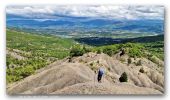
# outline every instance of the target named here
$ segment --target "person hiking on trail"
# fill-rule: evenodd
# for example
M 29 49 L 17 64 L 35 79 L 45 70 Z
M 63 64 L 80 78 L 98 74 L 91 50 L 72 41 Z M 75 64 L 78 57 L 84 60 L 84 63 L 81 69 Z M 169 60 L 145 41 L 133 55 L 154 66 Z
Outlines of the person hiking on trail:
M 97 78 L 98 82 L 101 82 L 102 77 L 104 74 L 104 68 L 100 67 L 98 71 L 98 77 Z
M 125 51 L 122 47 L 121 50 L 120 56 L 121 56 L 125 54 Z

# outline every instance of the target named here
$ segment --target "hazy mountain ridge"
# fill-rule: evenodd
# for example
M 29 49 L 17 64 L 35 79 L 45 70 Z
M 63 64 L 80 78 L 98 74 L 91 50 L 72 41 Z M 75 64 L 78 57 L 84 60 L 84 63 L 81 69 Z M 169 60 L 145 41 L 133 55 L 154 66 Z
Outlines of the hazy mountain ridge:
M 53 27 L 53 29 L 57 28 L 62 30 L 67 29 L 67 30 L 72 29 L 80 30 L 85 29 L 93 30 L 95 29 L 99 31 L 101 30 L 116 31 L 130 31 L 147 32 L 156 33 L 160 34 L 164 32 L 163 30 L 164 28 L 164 21 L 162 20 L 141 19 L 137 20 L 119 20 L 101 19 L 94 19 L 86 17 L 85 18 L 77 17 L 71 17 L 65 16 L 61 18 L 63 19 L 57 18 L 59 19 L 33 19 L 19 16 L 13 15 L 8 15 L 7 13 L 7 26 L 10 27 L 17 27 L 26 28 L 30 28 L 34 29 L 34 28 L 38 29 L 41 28 L 45 28 L 49 29 Z

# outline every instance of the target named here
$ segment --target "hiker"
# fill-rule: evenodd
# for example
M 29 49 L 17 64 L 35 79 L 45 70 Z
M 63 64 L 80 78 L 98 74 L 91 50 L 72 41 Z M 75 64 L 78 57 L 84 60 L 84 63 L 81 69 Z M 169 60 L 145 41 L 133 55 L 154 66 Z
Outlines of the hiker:
M 125 54 L 125 50 L 122 48 L 121 50 L 120 57 L 124 55 Z
M 98 82 L 101 82 L 102 77 L 104 74 L 104 68 L 100 67 L 98 71 L 98 77 L 97 78 Z

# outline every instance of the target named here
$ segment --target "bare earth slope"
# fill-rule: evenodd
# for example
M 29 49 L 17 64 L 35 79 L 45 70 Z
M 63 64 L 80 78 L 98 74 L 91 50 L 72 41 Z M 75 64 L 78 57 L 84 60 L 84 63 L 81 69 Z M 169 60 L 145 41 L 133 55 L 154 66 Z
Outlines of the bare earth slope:
M 156 64 L 148 60 L 149 59 L 141 58 L 135 59 L 132 63 L 128 65 L 127 62 L 127 55 L 125 55 L 121 57 L 117 57 L 117 55 L 116 54 L 113 58 L 105 54 L 101 54 L 91 53 L 92 52 L 83 55 L 83 56 L 72 58 L 70 63 L 67 59 L 66 59 L 55 62 L 52 64 L 44 68 L 39 70 L 35 75 L 32 75 L 19 82 L 14 83 L 8 86 L 7 89 L 7 93 L 10 94 L 162 94 L 164 90 L 164 75 L 163 77 L 164 71 L 163 73 L 164 69 L 162 66 L 161 68 Z M 105 72 L 104 80 L 102 80 L 102 83 L 98 83 L 96 79 L 97 78 L 97 74 L 95 74 L 95 72 L 101 64 L 105 66 L 106 74 Z M 123 72 L 126 72 L 128 76 L 128 82 L 124 82 L 120 83 L 119 78 Z M 140 59 L 142 64 L 137 66 L 134 62 L 136 62 Z M 139 72 L 139 71 L 142 67 L 144 69 L 144 73 Z M 119 59 L 124 59 L 124 61 L 123 62 Z

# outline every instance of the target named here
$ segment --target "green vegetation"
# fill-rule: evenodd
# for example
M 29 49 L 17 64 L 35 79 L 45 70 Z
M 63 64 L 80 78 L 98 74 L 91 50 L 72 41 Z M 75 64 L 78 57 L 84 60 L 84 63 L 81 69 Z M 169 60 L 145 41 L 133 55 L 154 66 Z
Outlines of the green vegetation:
M 141 68 L 140 68 L 139 72 L 144 73 L 145 72 L 143 67 Z
M 106 54 L 109 54 L 107 55 L 112 56 L 117 53 L 122 49 L 120 48 L 124 48 L 125 49 L 125 53 L 129 55 L 131 57 L 141 57 L 143 55 L 142 51 L 144 48 L 141 44 L 137 43 L 126 43 L 124 44 L 117 44 L 104 46 L 98 47 L 97 46 L 94 50 L 97 52 L 99 52 L 99 50 Z
M 135 39 L 137 38 L 131 40 L 131 42 L 122 43 L 118 44 L 109 45 L 96 47 L 92 50 L 97 51 L 95 52 L 100 53 L 102 52 L 109 55 L 110 56 L 111 56 L 121 51 L 122 47 L 125 51 L 125 54 L 129 55 L 129 56 L 134 58 L 139 57 L 145 57 L 149 59 L 154 62 L 155 61 L 154 57 L 156 57 L 162 60 L 164 60 L 164 39 L 163 35 L 159 35 L 157 36 L 143 37 L 139 38 Z
M 127 82 L 128 81 L 128 77 L 126 73 L 127 72 L 124 72 L 119 79 L 120 82 Z
M 132 63 L 132 59 L 130 58 L 128 58 L 128 65 Z
M 68 56 L 69 52 L 69 48 L 74 44 L 74 41 L 70 39 L 65 39 L 54 36 L 46 35 L 42 35 L 32 34 L 21 32 L 14 31 L 10 30 L 7 30 L 7 48 L 15 49 L 27 52 L 31 52 L 31 56 L 24 54 L 20 56 L 33 57 L 39 57 L 39 56 L 43 58 L 53 57 L 61 59 L 67 56 Z
M 155 56 L 161 59 L 162 60 L 164 60 L 164 41 L 159 41 L 155 42 L 145 43 L 141 44 L 147 49 L 144 50 L 146 50 L 151 54 L 147 56 L 151 57 L 149 56 Z
M 86 47 L 82 45 L 75 45 L 71 48 L 70 53 L 70 57 L 82 56 L 83 54 L 91 51 L 89 47 Z
M 126 59 L 122 58 L 120 58 L 121 63 L 125 63 L 126 61 Z
M 98 53 L 99 54 L 103 52 L 104 53 L 110 55 L 108 56 L 113 56 L 114 54 L 119 52 L 119 45 L 115 44 L 116 45 L 111 45 L 103 46 L 95 47 L 94 46 L 93 51 Z
M 144 47 L 141 45 L 137 43 L 127 43 L 125 44 L 121 44 L 120 46 L 125 49 L 125 52 L 131 57 L 141 57 L 142 56 L 142 52 L 141 52 Z
M 164 35 L 159 35 L 155 36 L 143 37 L 138 38 L 133 40 L 134 43 L 141 43 L 139 44 L 143 46 L 145 51 L 149 52 L 150 54 L 146 56 L 153 56 L 153 55 L 157 57 L 162 60 L 164 60 Z
M 116 48 L 111 47 L 113 48 L 107 47 L 103 49 L 103 53 L 108 54 L 110 56 L 114 55 Z
M 102 52 L 102 50 L 101 49 L 97 49 L 97 54 L 101 54 Z
M 36 70 L 46 66 L 47 65 L 57 60 L 58 59 L 62 59 L 68 56 L 69 56 L 71 46 L 75 45 L 75 43 L 73 40 L 69 39 L 65 39 L 50 35 L 44 35 L 32 34 L 21 32 L 11 30 L 7 29 L 7 49 L 9 53 L 7 55 L 7 83 L 9 83 L 17 81 L 22 79 L 34 73 Z M 21 56 L 25 59 L 19 59 L 18 60 L 17 55 Z M 16 57 L 12 56 L 11 53 L 15 53 L 17 54 Z
M 98 67 L 96 66 L 97 62 L 92 62 L 88 65 L 91 65 L 89 66 L 91 69 L 92 70 L 96 73 L 97 73 Z
M 113 56 L 118 53 L 123 49 L 124 50 L 126 55 L 129 55 L 128 64 L 131 64 L 132 62 L 130 58 L 146 57 L 155 63 L 157 62 L 157 58 L 159 58 L 163 61 L 164 53 L 164 46 L 163 35 L 151 37 L 144 37 L 132 39 L 130 41 L 124 42 L 117 44 L 108 45 L 100 46 L 91 46 L 84 44 L 78 44 L 72 39 L 61 38 L 51 35 L 33 34 L 22 32 L 7 29 L 7 59 L 6 57 L 7 73 L 6 77 L 7 79 L 7 83 L 10 83 L 18 81 L 35 73 L 38 69 L 42 68 L 55 61 L 59 59 L 62 59 L 69 56 L 69 60 L 71 63 L 72 57 L 81 56 L 85 53 L 90 52 L 95 52 L 98 54 L 104 53 L 110 56 Z M 124 72 L 121 76 L 119 80 L 122 82 L 126 82 L 127 80 L 127 74 Z M 89 64 L 94 71 L 95 68 L 93 63 Z M 136 65 L 141 65 L 141 61 L 137 61 Z M 119 59 L 123 62 L 125 62 L 125 59 Z M 99 63 L 99 61 L 96 62 Z
M 34 73 L 35 71 L 33 67 L 31 66 L 26 66 L 22 67 L 18 67 L 12 68 L 7 69 L 7 81 L 10 82 L 17 81 L 26 77 Z
M 142 61 L 140 60 L 139 60 L 136 62 L 136 66 L 141 66 L 142 65 Z

